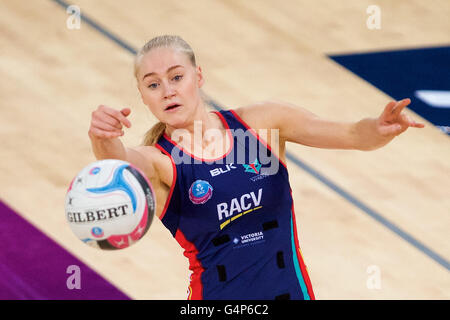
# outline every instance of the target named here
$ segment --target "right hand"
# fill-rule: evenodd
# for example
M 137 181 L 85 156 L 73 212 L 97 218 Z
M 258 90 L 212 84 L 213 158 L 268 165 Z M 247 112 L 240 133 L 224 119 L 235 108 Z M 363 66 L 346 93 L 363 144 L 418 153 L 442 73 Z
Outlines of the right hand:
M 125 135 L 122 129 L 124 124 L 127 128 L 131 128 L 131 123 L 126 117 L 131 113 L 131 109 L 127 108 L 120 109 L 120 111 L 109 107 L 108 106 L 100 105 L 96 110 L 92 112 L 92 115 L 90 127 L 88 133 L 90 138 L 105 139 L 110 139 Z

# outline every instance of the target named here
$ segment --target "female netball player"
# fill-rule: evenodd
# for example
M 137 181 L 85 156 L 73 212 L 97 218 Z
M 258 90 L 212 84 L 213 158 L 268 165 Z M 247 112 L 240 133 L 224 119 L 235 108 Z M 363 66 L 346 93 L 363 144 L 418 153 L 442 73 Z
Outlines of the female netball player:
M 191 47 L 179 36 L 160 36 L 149 41 L 135 57 L 135 74 L 140 94 L 144 103 L 159 121 L 146 134 L 143 145 L 138 147 L 125 147 L 119 138 L 124 134 L 124 127 L 131 128 L 129 107 L 119 110 L 101 105 L 93 112 L 89 132 L 94 154 L 97 159 L 113 158 L 127 161 L 137 166 L 147 175 L 155 190 L 157 203 L 164 204 L 157 208 L 157 215 L 184 249 L 192 270 L 188 299 L 314 299 L 314 294 L 298 242 L 293 202 L 286 165 L 285 146 L 287 141 L 318 148 L 372 150 L 382 147 L 410 127 L 421 128 L 425 125 L 413 121 L 401 111 L 410 103 L 409 99 L 389 102 L 378 118 L 366 118 L 354 123 L 342 123 L 325 120 L 300 107 L 280 102 L 262 102 L 226 111 L 209 111 L 201 90 L 204 80 L 201 69 L 197 64 Z

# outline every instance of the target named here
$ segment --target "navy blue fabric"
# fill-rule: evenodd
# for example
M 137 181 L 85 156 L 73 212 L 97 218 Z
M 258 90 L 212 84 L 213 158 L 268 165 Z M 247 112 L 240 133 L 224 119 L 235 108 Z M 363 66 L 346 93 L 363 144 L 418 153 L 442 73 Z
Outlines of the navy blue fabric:
M 176 164 L 176 181 L 167 210 L 162 218 L 162 222 L 174 236 L 180 231 L 186 240 L 195 246 L 195 260 L 199 261 L 203 269 L 193 268 L 197 272 L 201 272 L 202 294 L 203 299 L 271 299 L 288 294 L 291 299 L 304 299 L 295 268 L 292 241 L 292 198 L 287 169 L 255 136 L 249 133 L 244 125 L 229 111 L 214 112 L 222 115 L 233 136 L 233 146 L 226 158 L 214 162 L 193 163 L 194 159 L 184 152 L 167 136 L 161 137 L 157 144 L 175 158 L 184 157 L 187 163 Z M 263 174 L 263 168 L 269 168 L 268 158 L 278 164 L 278 170 L 272 174 Z M 193 250 L 185 243 L 179 243 L 189 251 L 184 254 L 192 259 Z M 257 146 L 257 152 L 251 152 L 252 146 Z M 245 140 L 241 138 L 243 132 L 247 132 Z M 246 161 L 238 161 L 243 154 Z M 192 185 L 199 193 L 191 189 Z

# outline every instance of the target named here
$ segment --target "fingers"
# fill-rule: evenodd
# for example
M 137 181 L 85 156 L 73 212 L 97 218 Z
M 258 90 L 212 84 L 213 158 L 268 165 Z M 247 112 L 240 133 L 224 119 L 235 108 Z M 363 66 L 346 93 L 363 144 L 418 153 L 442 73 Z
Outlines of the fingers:
M 131 112 L 131 109 L 129 108 L 125 108 L 120 111 L 126 118 Z
M 380 118 L 383 121 L 390 122 L 395 118 L 394 115 L 394 111 L 398 103 L 397 101 L 391 101 L 386 105 L 384 110 Z
M 397 117 L 402 111 L 405 107 L 411 103 L 411 100 L 408 98 L 401 100 L 398 102 L 396 104 L 393 108 L 391 112 L 393 118 Z
M 411 100 L 407 98 L 399 101 L 392 101 L 387 104 L 381 116 L 381 118 L 385 121 L 391 121 L 397 118 L 402 111 L 406 106 L 410 104 Z
M 116 123 L 116 125 L 112 124 L 105 119 L 103 120 L 105 121 L 101 121 L 94 119 L 92 121 L 92 125 L 96 128 L 100 129 L 101 130 L 115 132 L 123 132 L 122 127 L 123 126 L 119 124 L 121 123 Z
M 411 127 L 422 128 L 426 126 L 422 123 L 418 123 L 414 121 L 411 117 L 405 114 L 402 114 L 400 115 L 402 124 L 406 126 Z
M 386 106 L 382 114 L 382 117 L 386 119 L 386 118 L 391 117 L 392 113 L 394 109 L 397 104 L 395 101 L 390 101 Z
M 129 108 L 121 109 L 123 110 L 120 111 L 110 108 L 107 107 L 103 109 L 104 112 L 109 115 L 113 118 L 120 122 L 122 124 L 129 128 L 131 127 L 131 123 L 121 111 L 124 110 L 127 110 L 126 115 L 129 115 L 131 111 Z
M 405 131 L 410 127 L 420 128 L 424 128 L 426 126 L 422 123 L 418 123 L 414 121 L 411 117 L 405 114 L 400 114 L 397 118 L 395 122 L 391 123 L 385 123 L 379 126 L 379 133 L 384 136 L 397 135 L 401 134 Z
M 387 104 L 382 114 L 379 119 L 380 123 L 383 127 L 381 131 L 385 131 L 391 133 L 395 133 L 399 134 L 406 130 L 408 127 L 423 128 L 426 126 L 422 123 L 415 122 L 412 118 L 402 113 L 405 107 L 409 105 L 412 101 L 408 98 L 398 101 L 392 101 Z
M 89 135 L 99 138 L 106 139 L 119 137 L 124 135 L 124 131 L 122 129 L 124 125 L 129 128 L 131 127 L 131 122 L 126 118 L 131 112 L 130 108 L 125 108 L 120 111 L 103 105 L 100 105 L 92 114 L 91 125 L 89 131 Z

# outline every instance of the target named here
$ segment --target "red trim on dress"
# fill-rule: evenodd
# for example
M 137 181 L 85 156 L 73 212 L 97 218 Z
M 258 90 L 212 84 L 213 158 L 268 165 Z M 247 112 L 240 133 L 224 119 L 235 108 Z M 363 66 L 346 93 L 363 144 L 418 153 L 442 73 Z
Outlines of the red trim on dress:
M 177 173 L 176 166 L 173 159 L 169 153 L 160 145 L 157 143 L 156 142 L 155 146 L 170 158 L 172 164 L 173 172 L 173 178 L 172 183 L 169 194 L 167 199 L 163 210 L 159 218 L 161 220 L 162 220 L 166 212 L 170 202 L 176 183 L 177 177 Z
M 203 300 L 203 285 L 201 281 L 201 276 L 204 270 L 204 269 L 201 263 L 197 258 L 198 251 L 194 244 L 186 239 L 184 235 L 180 229 L 178 229 L 174 237 L 181 246 L 185 250 L 183 254 L 188 258 L 189 262 L 189 268 L 192 272 L 190 279 L 189 293 L 188 300 Z

